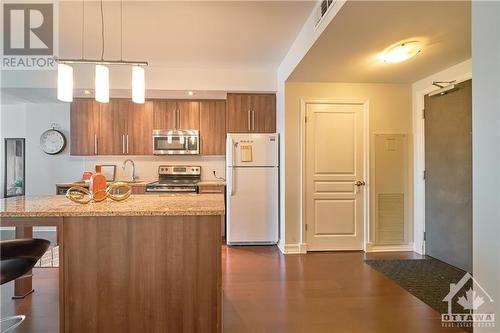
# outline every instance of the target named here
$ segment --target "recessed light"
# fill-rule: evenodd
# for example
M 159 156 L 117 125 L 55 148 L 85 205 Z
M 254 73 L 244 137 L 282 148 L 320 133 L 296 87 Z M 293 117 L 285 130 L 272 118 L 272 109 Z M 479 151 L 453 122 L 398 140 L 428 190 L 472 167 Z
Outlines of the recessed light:
M 192 96 L 194 96 L 195 93 L 192 91 L 187 91 L 187 95 Z
M 84 90 L 84 94 L 86 95 L 90 95 L 91 94 L 90 90 Z
M 422 43 L 418 41 L 404 41 L 406 42 L 401 42 L 389 47 L 384 51 L 380 54 L 380 58 L 385 62 L 393 63 L 397 63 L 405 61 L 413 57 L 422 51 Z

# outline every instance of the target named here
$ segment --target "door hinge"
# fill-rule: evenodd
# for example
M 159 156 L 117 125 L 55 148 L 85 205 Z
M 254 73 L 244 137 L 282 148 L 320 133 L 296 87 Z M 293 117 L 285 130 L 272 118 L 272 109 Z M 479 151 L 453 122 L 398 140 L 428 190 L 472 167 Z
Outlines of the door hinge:
M 423 180 L 426 180 L 426 170 L 424 170 L 423 173 Z
M 425 119 L 426 110 L 424 108 L 422 111 L 422 118 Z
M 305 118 L 305 123 L 307 123 L 307 115 Z
M 424 243 L 426 240 L 426 233 L 424 230 L 423 237 Z
M 305 225 L 305 229 L 307 232 L 308 228 L 308 225 L 306 223 Z

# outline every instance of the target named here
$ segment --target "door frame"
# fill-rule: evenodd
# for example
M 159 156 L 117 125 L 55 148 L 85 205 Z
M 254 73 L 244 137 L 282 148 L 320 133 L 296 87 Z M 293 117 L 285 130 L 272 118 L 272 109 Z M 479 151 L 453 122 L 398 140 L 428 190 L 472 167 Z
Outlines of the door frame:
M 425 121 L 423 115 L 426 95 L 438 89 L 436 86 L 432 85 L 432 80 L 456 80 L 455 85 L 465 81 L 473 79 L 471 71 L 466 73 L 445 75 L 441 74 L 428 78 L 429 84 L 427 87 L 413 93 L 413 97 L 414 101 L 412 109 L 413 135 L 413 228 L 413 251 L 421 255 L 425 255 L 425 243 L 424 239 L 425 225 L 425 182 L 424 178 L 425 164 Z
M 306 113 L 308 104 L 355 104 L 363 106 L 363 133 L 364 137 L 363 144 L 363 148 L 364 152 L 363 157 L 363 178 L 366 183 L 363 195 L 364 202 L 363 215 L 363 251 L 366 251 L 370 232 L 368 220 L 370 213 L 370 204 L 369 200 L 370 186 L 370 172 L 369 166 L 370 146 L 369 123 L 369 99 L 308 99 L 300 98 L 300 134 L 299 138 L 300 144 L 300 204 L 299 203 L 300 218 L 299 253 L 307 253 L 307 237 L 305 228 L 306 214 L 306 173 L 305 169 L 306 160 L 305 156 L 306 152 Z

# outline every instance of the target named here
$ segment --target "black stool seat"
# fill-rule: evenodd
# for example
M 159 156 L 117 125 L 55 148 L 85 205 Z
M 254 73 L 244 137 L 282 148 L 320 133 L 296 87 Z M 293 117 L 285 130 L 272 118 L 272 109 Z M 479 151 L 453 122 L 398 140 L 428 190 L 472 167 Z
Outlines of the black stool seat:
M 1 260 L 0 265 L 1 284 L 6 283 L 22 276 L 32 269 L 36 263 L 43 255 L 47 250 L 50 244 L 49 240 L 39 239 L 17 239 L 13 240 L 0 241 L 0 254 Z

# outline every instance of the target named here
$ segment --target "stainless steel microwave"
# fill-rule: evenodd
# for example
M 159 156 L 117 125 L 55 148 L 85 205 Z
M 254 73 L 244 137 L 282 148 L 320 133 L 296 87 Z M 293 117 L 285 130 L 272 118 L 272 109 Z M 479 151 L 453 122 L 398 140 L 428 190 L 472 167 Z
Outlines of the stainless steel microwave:
M 153 130 L 153 154 L 158 155 L 194 155 L 199 154 L 199 149 L 200 139 L 198 130 Z

